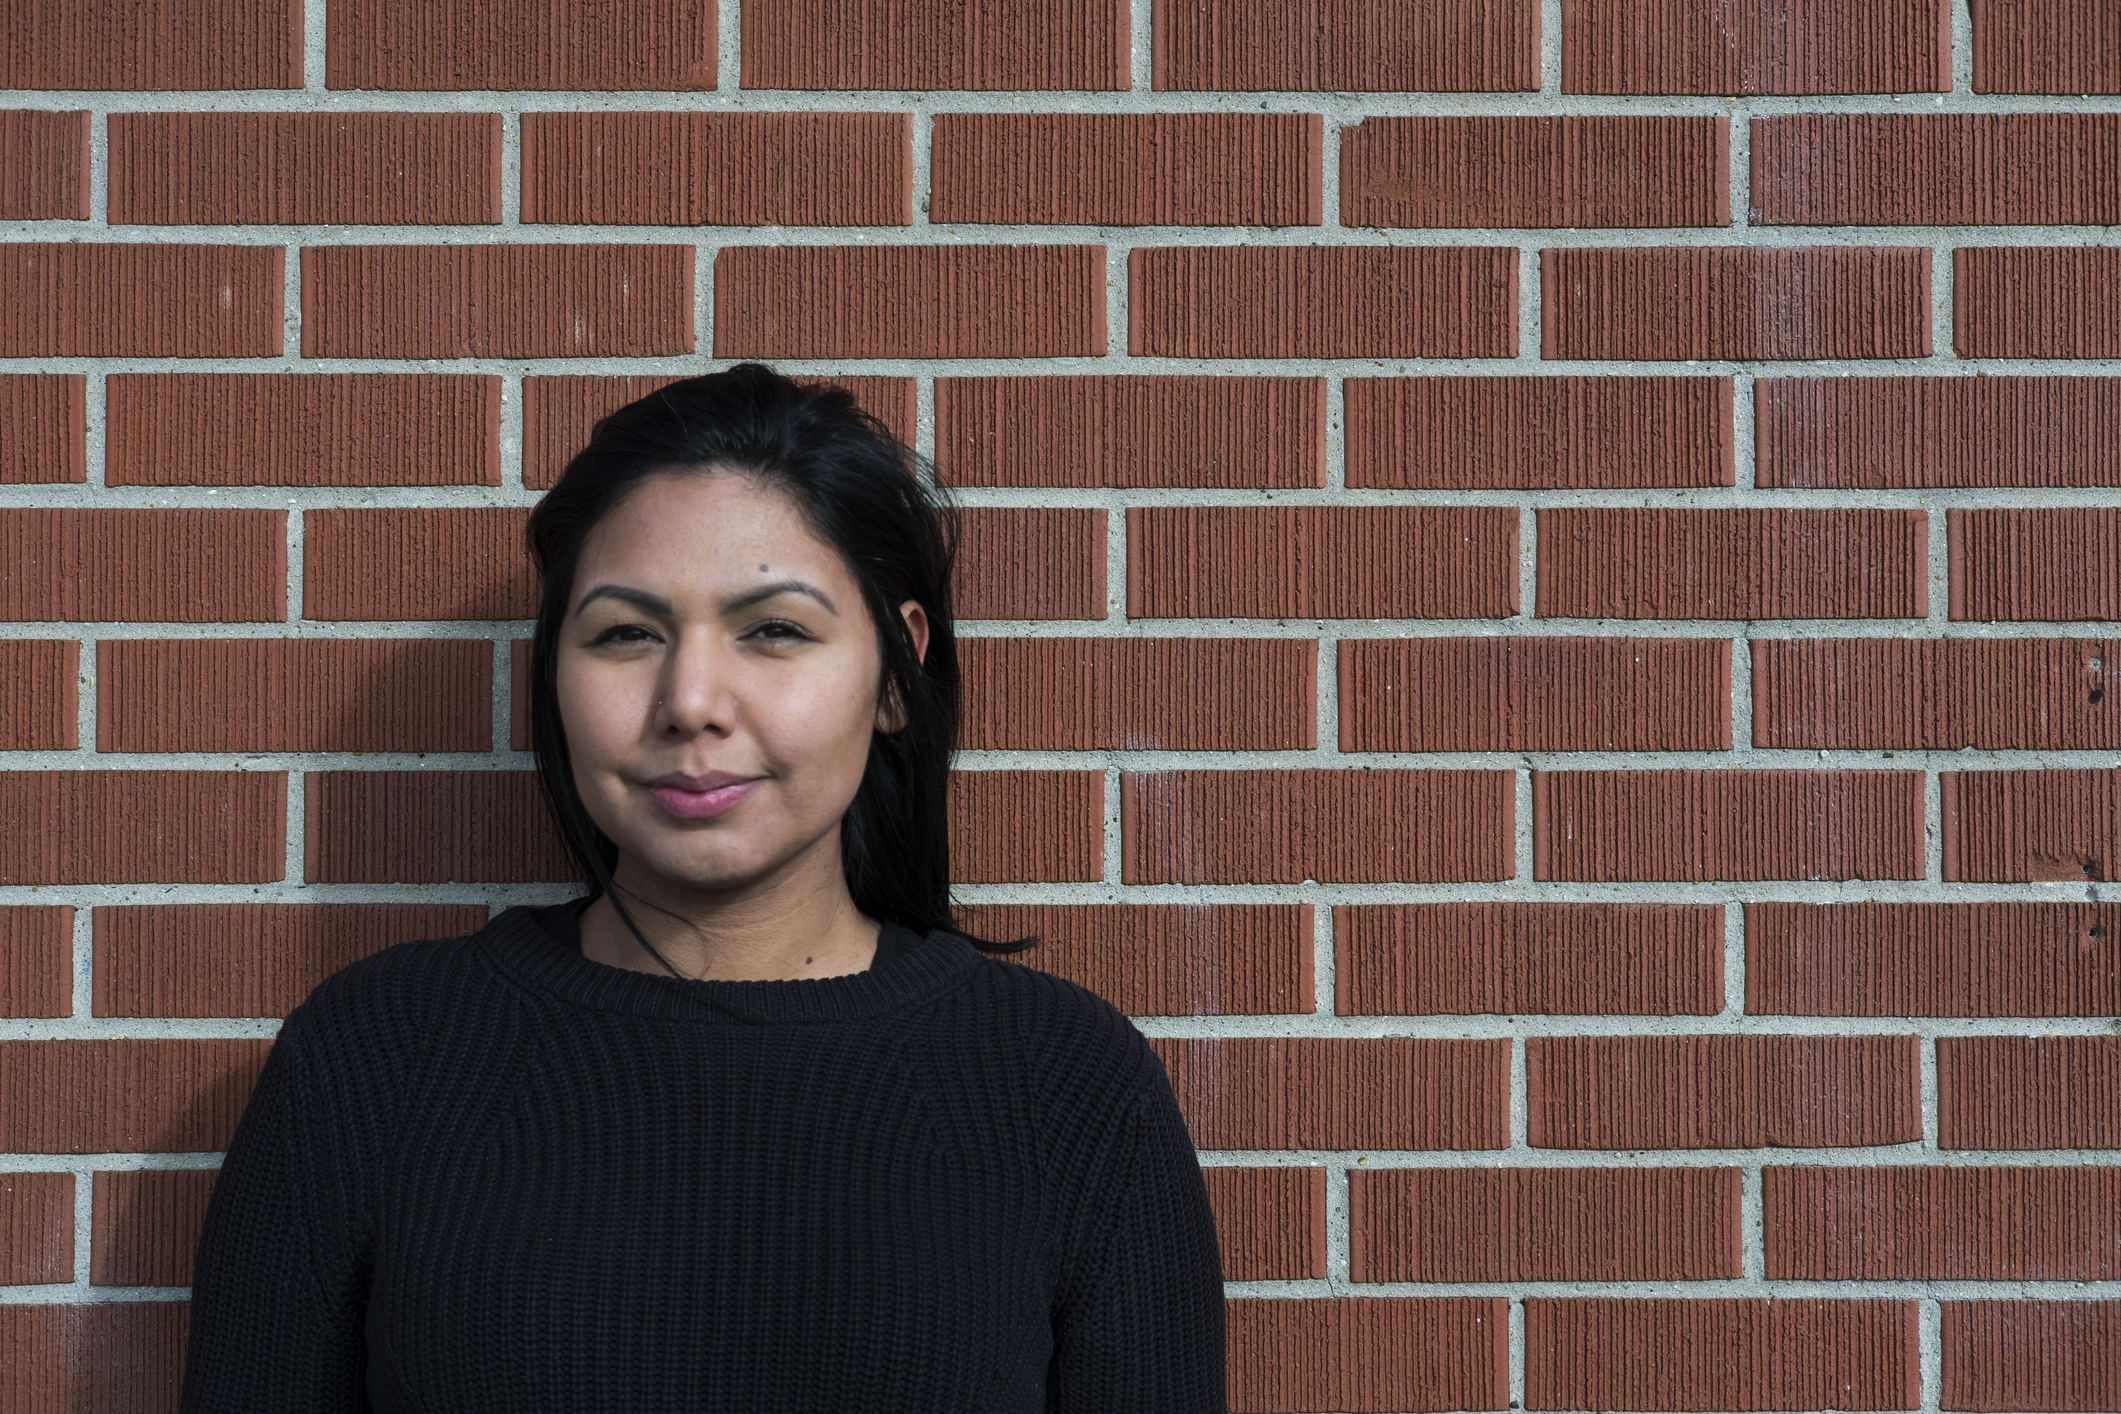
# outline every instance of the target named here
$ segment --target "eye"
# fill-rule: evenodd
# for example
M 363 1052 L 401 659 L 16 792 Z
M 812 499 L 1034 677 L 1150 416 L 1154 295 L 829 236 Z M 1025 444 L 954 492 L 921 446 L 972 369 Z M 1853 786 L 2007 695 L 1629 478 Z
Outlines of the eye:
M 592 640 L 592 646 L 599 646 L 610 643 L 634 644 L 655 641 L 655 636 L 644 626 L 637 624 L 617 624 L 604 630 Z
M 793 623 L 783 620 L 770 620 L 757 625 L 742 636 L 747 639 L 756 639 L 771 643 L 791 643 L 812 641 L 812 636 Z

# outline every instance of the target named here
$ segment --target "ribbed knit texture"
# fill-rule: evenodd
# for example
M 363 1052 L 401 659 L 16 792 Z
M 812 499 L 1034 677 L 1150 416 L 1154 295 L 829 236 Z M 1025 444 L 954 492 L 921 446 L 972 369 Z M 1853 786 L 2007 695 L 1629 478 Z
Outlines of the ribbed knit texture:
M 890 937 L 871 970 L 813 981 L 683 981 L 589 962 L 570 943 L 575 905 L 506 911 L 471 938 L 400 945 L 330 977 L 286 1021 L 221 1169 L 198 1253 L 182 1408 L 189 1414 L 279 1410 L 618 1411 L 1223 1411 L 1225 1405 L 1222 1277 L 1206 1190 L 1164 1069 L 1119 1011 L 1071 983 L 980 954 L 954 934 Z

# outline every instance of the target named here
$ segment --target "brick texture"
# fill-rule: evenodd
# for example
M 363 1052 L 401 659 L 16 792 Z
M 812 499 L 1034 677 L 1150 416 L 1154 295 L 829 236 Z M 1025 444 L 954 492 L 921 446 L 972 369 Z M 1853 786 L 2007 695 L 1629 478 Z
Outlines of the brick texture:
M 1514 509 L 1499 507 L 1137 507 L 1127 512 L 1128 614 L 1131 618 L 1501 618 L 1517 613 L 1518 518 Z
M 20 771 L 0 773 L 0 819 L 38 821 L 39 829 L 0 834 L 0 884 L 177 883 L 260 883 L 278 881 L 284 874 L 285 776 L 274 772 L 162 771 Z
M 1755 381 L 1756 484 L 1763 487 L 1819 488 L 2046 487 L 2109 487 L 2121 485 L 2121 378 L 1985 376 L 1978 377 L 1767 379 Z
M 1748 0 L 1711 10 L 1683 0 L 1567 0 L 1563 8 L 1561 89 L 1566 93 L 1826 94 L 1948 91 L 1951 86 L 1950 6 L 1943 0 L 1820 0 L 1798 8 L 1776 0 Z
M 1754 640 L 1752 644 L 1753 744 L 1758 747 L 1964 749 L 2113 749 L 2121 746 L 2121 699 L 2108 701 L 2104 676 L 2109 662 L 2121 676 L 2121 639 L 1873 639 Z
M 502 379 L 491 376 L 407 374 L 168 374 L 111 374 L 106 383 L 106 485 L 331 486 L 499 485 Z
M 9 166 L 0 172 L 0 220 L 87 220 L 90 215 L 89 153 L 92 115 L 88 111 L 0 110 L 0 149 L 11 154 Z
M 1972 5 L 1973 39 L 1973 90 L 1977 93 L 2023 93 L 2080 95 L 2121 93 L 2121 17 L 2100 0 L 2019 0 L 2013 4 L 1995 0 L 1975 0 Z
M 2094 506 L 2022 509 L 1951 509 L 1948 513 L 1950 616 L 1955 620 L 2031 620 L 2052 622 L 2121 619 L 2121 509 Z
M 0 374 L 0 486 L 42 483 L 83 483 L 86 477 L 86 378 L 79 374 L 14 374 Z
M 1730 222 L 1728 124 L 1723 118 L 1599 116 L 1550 118 L 1517 117 L 1371 118 L 1342 130 L 1340 157 L 1341 220 L 1350 227 L 1724 227 Z
M 2121 1269 L 2121 1173 L 2114 1168 L 1906 1167 L 1769 1167 L 1762 1170 L 1768 1278 L 1797 1280 L 1964 1280 L 2111 1281 Z
M 189 244 L 61 244 L 22 242 L 0 245 L 0 357 L 279 357 L 283 350 L 282 304 L 284 252 L 280 247 Z
M 1033 508 L 1021 509 L 986 508 L 961 510 L 957 518 L 958 546 L 953 593 L 955 612 L 962 619 L 1103 619 L 1106 615 L 1106 511 L 1098 510 Z
M 1304 1014 L 1314 1010 L 1313 922 L 1311 905 L 1231 904 L 987 905 L 959 908 L 956 916 L 974 934 L 991 940 L 1040 939 L 1035 949 L 1014 955 L 1015 961 L 1088 987 L 1130 1016 Z
M 302 0 L 193 0 L 144 6 L 121 0 L 28 0 L 8 6 L 0 23 L 0 89 L 115 90 L 299 89 L 303 81 Z
M 2121 1406 L 2121 1301 L 1981 1300 L 1941 1302 L 1942 1408 L 1950 1411 L 2097 1411 Z
M 1101 771 L 962 771 L 952 775 L 949 794 L 951 875 L 954 882 L 1091 882 L 1104 878 L 1102 847 L 1104 784 Z
M 487 915 L 482 906 L 431 904 L 189 904 L 103 907 L 94 910 L 94 1015 L 116 1017 L 277 1017 L 291 1011 L 317 983 L 342 967 L 400 941 L 460 936 L 482 927 Z
M 1316 747 L 1316 644 L 1306 640 L 1041 638 L 969 638 L 960 645 L 967 705 L 960 744 L 969 749 L 1093 750 L 1307 750 Z
M 24 1154 L 206 1152 L 225 1150 L 272 1043 L 264 1039 L 0 1041 L 0 1152 Z
M 2001 247 L 1982 248 L 1962 247 L 1954 250 L 1953 305 L 1954 350 L 1961 357 L 2093 359 L 2121 358 L 2121 246 L 2057 248 Z M 2109 184 L 2117 179 L 2110 170 L 2102 175 Z
M 1730 247 L 1550 249 L 1541 252 L 1542 357 L 1553 359 L 1775 360 L 1913 358 L 1931 355 L 1929 249 L 1894 247 Z
M 1323 1168 L 1246 1168 L 1215 1166 L 1202 1169 L 1215 1219 L 1225 1281 L 1325 1279 L 1328 1268 L 1327 1235 L 1327 1173 Z
M 497 223 L 502 219 L 502 120 L 499 114 L 165 112 L 112 115 L 109 122 L 110 222 L 148 225 L 313 224 L 414 225 Z
M 2014 901 L 1985 903 L 1746 903 L 1746 1011 L 1757 1014 L 1852 1016 L 2095 1016 L 2121 1013 L 2121 909 L 2109 904 Z
M 1152 83 L 1158 90 L 1395 91 L 1535 90 L 1539 84 L 1540 11 L 1536 0 L 1453 0 L 1414 7 L 1378 0 L 1152 0 Z
M 1198 1039 L 1152 1038 L 1150 1044 L 1164 1065 L 1196 1146 L 1202 1149 L 1313 1149 L 1490 1150 L 1508 1146 L 1509 1042 L 1417 1039 L 1237 1038 Z
M 1028 0 L 967 8 L 944 0 L 743 0 L 741 87 L 770 89 L 1029 90 L 1114 90 L 1128 87 L 1129 16 L 1124 0 Z
M 1325 484 L 1326 383 L 1320 378 L 1231 378 L 1124 376 L 940 378 L 935 387 L 938 480 L 952 486 L 1282 488 L 1315 487 Z
M 2121 1036 L 2070 1037 L 2004 1037 L 1940 1038 L 1937 1044 L 1939 1147 L 1952 1150 L 2121 1149 Z M 2115 975 L 2109 961 L 2105 978 Z
M 2121 770 L 2052 770 L 2040 771 L 1939 772 L 1941 798 L 1942 878 L 1946 881 L 2081 883 L 2116 879 L 2121 862 Z
M 46 1018 L 70 1015 L 72 1007 L 72 943 L 74 908 L 63 905 L 0 905 L 0 1018 Z
M 1927 523 L 1923 511 L 1899 509 L 1754 509 L 1568 508 L 1538 510 L 1538 614 L 1542 617 L 1650 619 L 1920 618 L 1928 614 Z
M 69 1283 L 74 1279 L 74 1175 L 64 1172 L 15 1172 L 0 1174 L 0 1286 Z
M 1339 647 L 1340 750 L 1357 752 L 1730 750 L 1730 644 L 1720 639 L 1620 639 L 1512 637 L 1345 640 Z
M 715 6 L 695 0 L 349 0 L 334 0 L 327 11 L 326 85 L 334 89 L 435 90 L 712 90 L 716 85 Z
M 1510 773 L 1497 771 L 1176 770 L 1124 775 L 1121 780 L 1124 883 L 1459 882 L 1510 878 L 1515 790 Z
M 188 1328 L 188 1303 L 177 1301 L 0 1305 L 0 1408 L 27 1410 L 137 1411 L 163 1414 L 176 1409 Z M 92 1350 L 97 1358 L 82 1358 Z
M 609 112 L 605 113 L 526 113 L 522 119 L 522 220 L 526 223 L 685 226 L 873 226 L 910 224 L 912 204 L 910 118 L 902 113 L 799 113 Z
M 190 1285 L 194 1256 L 217 1171 L 210 1169 L 100 1171 L 93 1175 L 91 1285 L 138 1287 L 178 1287 Z
M 77 681 L 79 665 L 79 644 L 70 640 L 44 639 L 0 640 L 0 750 L 74 750 L 78 745 Z
M 1507 1300 L 1465 1297 L 1396 1298 L 1234 1299 L 1227 1306 L 1228 1404 L 1233 1414 L 1291 1410 L 1365 1411 L 1499 1409 L 1509 1400 Z
M 1424 1168 L 1359 1170 L 1350 1172 L 1351 1279 L 1356 1282 L 1665 1281 L 1740 1277 L 1741 1173 L 1731 1168 L 1627 1169 Z
M 306 776 L 304 878 L 309 883 L 401 883 L 573 881 L 579 870 L 558 839 L 534 771 L 313 771 Z
M 460 620 L 529 619 L 536 613 L 537 580 L 523 537 L 528 512 L 513 508 L 326 510 L 305 512 L 304 618 L 329 621 Z
M 286 611 L 285 514 L 277 511 L 0 509 L 0 622 L 88 621 L 253 622 L 284 620 Z
M 1622 1409 L 1646 1411 L 1902 1410 L 1919 1407 L 1918 1303 L 1885 1299 L 1829 1300 L 1778 1297 L 1707 1300 L 1669 1299 L 1528 1299 L 1525 1303 L 1525 1408 L 1532 1410 Z
M 2121 223 L 2121 114 L 1793 114 L 1753 119 L 1749 139 L 1752 223 L 1849 226 L 2106 225 Z
M 1337 906 L 1334 910 L 1336 1013 L 1342 1015 L 1502 1014 L 1507 1015 L 1714 1015 L 1724 1009 L 1723 908 L 1713 905 L 1573 903 L 1442 903 Z
M 1517 356 L 1517 251 L 1507 247 L 1222 246 L 1137 248 L 1128 254 L 1128 351 L 1134 355 L 1188 358 L 1507 358 Z
M 454 359 L 668 355 L 693 352 L 693 247 L 686 245 L 595 245 L 309 246 L 302 251 L 302 353 L 305 358 Z
M 1793 1036 L 1753 1034 L 1657 1037 L 1532 1037 L 1527 1042 L 1528 1142 L 1538 1148 L 1609 1150 L 1790 1147 L 1869 1147 L 1914 1142 L 1923 1135 L 1919 1090 L 1919 1039 L 1913 1036 Z

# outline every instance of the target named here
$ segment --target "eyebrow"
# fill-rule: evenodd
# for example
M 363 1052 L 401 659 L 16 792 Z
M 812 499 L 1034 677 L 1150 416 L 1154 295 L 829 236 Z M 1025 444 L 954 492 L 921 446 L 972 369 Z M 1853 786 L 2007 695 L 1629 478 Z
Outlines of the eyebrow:
M 718 612 L 727 616 L 783 594 L 799 594 L 812 598 L 834 615 L 840 613 L 829 597 L 816 587 L 800 580 L 780 580 L 721 600 L 717 606 Z M 578 614 L 599 599 L 616 599 L 653 613 L 668 616 L 674 612 L 673 605 L 666 599 L 628 586 L 607 583 L 586 591 L 574 610 Z

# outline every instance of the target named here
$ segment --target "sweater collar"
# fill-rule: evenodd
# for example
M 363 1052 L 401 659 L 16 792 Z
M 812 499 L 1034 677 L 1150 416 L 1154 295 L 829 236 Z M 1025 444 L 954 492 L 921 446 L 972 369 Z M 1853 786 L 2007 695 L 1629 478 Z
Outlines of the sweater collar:
M 963 937 L 943 930 L 917 935 L 897 924 L 886 923 L 912 945 L 882 966 L 827 978 L 749 981 L 683 979 L 634 971 L 589 960 L 551 929 L 554 922 L 587 903 L 579 900 L 545 908 L 511 907 L 492 919 L 475 938 L 500 969 L 528 987 L 579 1005 L 668 1019 L 767 1024 L 852 1021 L 880 1015 L 942 995 L 960 983 L 981 955 Z

